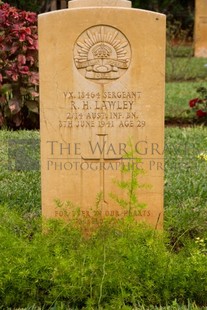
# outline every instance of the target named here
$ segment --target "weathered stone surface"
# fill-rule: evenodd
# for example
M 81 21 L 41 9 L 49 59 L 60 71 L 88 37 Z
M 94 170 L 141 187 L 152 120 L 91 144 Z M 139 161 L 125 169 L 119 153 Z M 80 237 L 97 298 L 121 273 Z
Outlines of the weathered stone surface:
M 82 7 L 80 8 L 87 7 L 92 7 L 90 6 L 97 7 L 101 7 L 105 6 L 114 7 L 126 7 L 130 8 L 131 6 L 131 1 L 125 0 L 70 0 L 68 4 L 69 8 L 75 8 Z
M 200 57 L 207 58 L 207 0 L 196 0 L 195 3 L 195 39 L 194 37 L 195 43 L 195 57 Z
M 90 219 L 91 213 L 99 196 L 101 216 L 113 215 L 118 218 L 127 214 L 128 210 L 123 210 L 111 197 L 111 193 L 117 194 L 121 198 L 127 198 L 126 189 L 120 189 L 113 180 L 130 180 L 131 172 L 123 173 L 120 168 L 131 164 L 145 171 L 139 178 L 139 183 L 149 185 L 138 190 L 137 195 L 140 202 L 148 206 L 141 211 L 133 211 L 137 219 L 145 220 L 153 225 L 162 225 L 163 209 L 163 186 L 164 110 L 165 50 L 165 16 L 157 13 L 129 8 L 130 1 L 111 1 L 116 7 L 105 6 L 109 1 L 105 0 L 99 0 L 94 8 L 94 0 L 72 0 L 68 9 L 40 15 L 39 22 L 41 124 L 42 207 L 44 217 L 71 217 L 70 208 L 63 209 L 57 208 L 57 200 L 63 202 L 70 201 L 79 206 L 82 214 Z M 129 140 L 133 147 L 133 154 L 129 155 L 131 151 Z M 143 159 L 141 163 L 137 163 L 137 158 Z

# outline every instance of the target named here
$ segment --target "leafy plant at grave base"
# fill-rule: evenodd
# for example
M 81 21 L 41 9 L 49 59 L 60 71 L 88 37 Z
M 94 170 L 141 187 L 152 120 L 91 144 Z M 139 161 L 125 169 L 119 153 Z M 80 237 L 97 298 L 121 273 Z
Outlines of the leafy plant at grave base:
M 201 87 L 197 89 L 197 94 L 198 92 L 199 96 L 200 97 L 192 99 L 189 101 L 189 105 L 192 110 L 193 110 L 197 117 L 197 118 L 202 120 L 205 122 L 207 122 L 207 88 L 205 87 Z
M 56 220 L 44 222 L 37 221 L 33 223 L 33 232 L 15 212 L 0 206 L 0 304 L 5 307 L 19 308 L 35 305 L 41 307 L 57 309 L 150 309 L 156 306 L 169 304 L 176 306 L 184 304 L 188 305 L 190 301 L 205 306 L 207 302 L 206 288 L 207 282 L 206 257 L 206 239 L 195 240 L 189 252 L 185 251 L 175 254 L 168 251 L 167 246 L 168 240 L 163 233 L 153 230 L 143 224 L 139 224 L 134 221 L 121 220 L 113 223 L 107 220 L 90 236 L 84 237 L 81 230 L 71 223 L 67 224 Z M 41 233 L 42 226 L 46 233 Z
M 26 128 L 31 129 L 38 128 L 39 124 L 38 81 L 38 65 L 37 26 L 37 14 L 30 12 L 22 11 L 13 7 L 6 3 L 1 2 L 0 5 L 0 127 L 6 126 L 13 129 L 20 128 Z
M 139 203 L 137 189 L 147 187 L 147 185 L 139 183 L 138 176 L 144 173 L 143 169 L 138 168 L 138 165 L 142 162 L 141 159 L 140 159 L 135 156 L 135 152 L 134 152 L 132 143 L 131 140 L 128 144 L 130 148 L 130 151 L 126 153 L 123 157 L 123 164 L 121 167 L 121 173 L 127 177 L 129 179 L 119 181 L 115 180 L 115 184 L 117 184 L 119 188 L 126 191 L 126 198 L 121 198 L 114 193 L 111 193 L 110 196 L 125 210 L 127 215 L 134 217 L 135 214 L 136 216 L 136 211 L 140 211 L 142 209 L 146 207 L 146 205 L 142 203 Z

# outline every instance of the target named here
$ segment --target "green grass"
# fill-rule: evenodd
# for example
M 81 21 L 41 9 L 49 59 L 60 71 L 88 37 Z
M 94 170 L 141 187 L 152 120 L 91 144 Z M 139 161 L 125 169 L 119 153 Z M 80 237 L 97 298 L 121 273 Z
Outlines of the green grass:
M 207 162 L 204 160 L 198 159 L 198 155 L 203 152 L 207 155 L 207 127 L 202 127 L 190 128 L 185 128 L 181 129 L 177 128 L 166 128 L 165 131 L 166 136 L 165 143 L 165 224 L 165 228 L 175 236 L 185 235 L 191 235 L 195 236 L 201 234 L 207 235 L 206 223 L 207 217 L 207 184 L 206 180 L 207 170 Z
M 166 120 L 177 119 L 179 123 L 192 122 L 196 122 L 196 118 L 194 114 L 189 107 L 188 102 L 192 99 L 198 97 L 197 88 L 201 86 L 206 87 L 207 83 L 207 59 L 203 58 L 196 58 L 191 55 L 187 57 L 176 57 L 176 50 L 171 57 L 167 57 L 166 64 L 166 84 L 165 107 L 165 116 Z M 179 45 L 178 50 L 179 52 Z
M 192 204 L 196 205 L 196 202 L 205 207 L 207 200 L 207 183 L 205 177 L 207 170 L 207 162 L 204 160 L 198 159 L 198 155 L 203 152 L 207 153 L 207 127 L 199 127 L 178 129 L 180 128 L 166 128 L 165 133 L 166 137 L 165 142 L 165 169 L 166 173 L 165 177 L 166 187 L 165 207 L 167 208 L 171 205 L 187 203 L 187 205 L 192 198 Z
M 190 109 L 188 105 L 189 100 L 198 97 L 197 88 L 201 86 L 206 87 L 207 83 L 207 59 L 203 58 L 198 58 L 192 57 L 192 49 L 188 47 L 178 45 L 178 46 L 172 48 L 172 46 L 168 51 L 168 56 L 166 60 L 166 86 L 165 109 L 165 114 L 166 120 L 178 119 L 180 123 L 188 121 L 196 122 L 195 116 Z
M 207 127 L 198 127 L 194 128 L 165 128 L 165 211 L 164 232 L 156 232 L 145 226 L 137 225 L 131 220 L 119 223 L 107 221 L 90 237 L 85 238 L 82 233 L 83 229 L 81 225 L 60 223 L 56 221 L 42 223 L 40 215 L 40 171 L 24 171 L 8 170 L 8 140 L 17 139 L 39 139 L 39 133 L 26 131 L 14 132 L 0 131 L 0 157 L 1 163 L 0 180 L 0 310 L 8 307 L 34 309 L 38 307 L 53 309 L 124 309 L 128 310 L 145 309 L 200 309 L 207 306 L 207 201 L 207 162 L 197 157 L 201 152 L 207 152 Z M 39 151 L 33 149 L 33 154 L 29 154 L 30 157 L 39 160 Z
M 202 126 L 194 128 L 183 128 L 182 130 L 178 128 L 166 128 L 165 131 L 165 151 L 166 161 L 165 165 L 166 185 L 166 189 L 165 206 L 168 207 L 172 204 L 178 203 L 178 198 L 182 203 L 189 202 L 191 197 L 197 197 L 199 192 L 199 197 L 203 199 L 202 204 L 207 200 L 207 183 L 205 182 L 206 162 L 196 159 L 199 153 L 207 151 L 207 128 Z M 39 132 L 31 131 L 22 131 L 16 132 L 0 131 L 0 159 L 1 163 L 0 178 L 0 204 L 7 204 L 9 208 L 20 209 L 24 212 L 39 212 L 41 204 L 40 199 L 40 170 L 28 171 L 33 167 L 28 166 L 26 171 L 17 171 L 10 163 L 8 159 L 8 149 L 9 141 L 16 139 L 15 141 L 28 139 L 29 143 L 32 139 L 39 141 Z M 34 150 L 34 158 L 39 162 L 39 149 Z M 177 193 L 182 193 L 181 197 Z M 176 195 L 173 194 L 176 189 Z M 189 181 L 186 183 L 186 178 Z
M 193 57 L 194 53 L 193 47 L 193 43 L 192 42 L 188 42 L 186 46 L 185 41 L 182 40 L 176 44 L 172 44 L 170 41 L 170 38 L 167 39 L 166 55 L 168 58 L 177 57 L 183 57 L 188 58 Z
M 0 174 L 0 205 L 6 204 L 9 208 L 19 210 L 19 209 L 26 213 L 31 212 L 40 212 L 40 170 L 31 170 L 34 168 L 31 164 L 31 157 L 27 156 L 32 149 L 32 154 L 34 158 L 39 162 L 40 153 L 38 146 L 36 149 L 32 148 L 27 151 L 27 145 L 21 149 L 19 154 L 21 163 L 21 158 L 23 158 L 22 166 L 25 167 L 26 171 L 18 171 L 18 167 L 15 167 L 15 161 L 11 154 L 8 158 L 8 148 L 12 151 L 11 144 L 12 141 L 16 141 L 27 140 L 29 145 L 33 141 L 39 141 L 39 133 L 36 131 L 22 131 L 12 132 L 1 130 L 0 133 L 0 161 L 1 165 Z M 27 159 L 27 157 L 29 161 L 26 166 L 25 158 Z M 23 152 L 25 153 L 23 157 Z
M 207 67 L 204 66 L 207 64 L 207 59 L 203 58 L 187 57 L 176 57 L 172 56 L 174 57 L 168 57 L 166 61 L 166 80 L 167 82 L 174 81 L 196 81 L 202 79 L 206 80 L 207 78 Z
M 206 87 L 207 83 L 206 81 L 198 81 L 196 82 L 172 82 L 166 83 L 165 110 L 165 115 L 166 119 L 177 118 L 181 118 L 185 119 L 190 118 L 196 117 L 195 116 L 190 109 L 188 104 L 191 99 L 198 97 L 197 91 L 197 88 L 202 87 L 200 86 Z

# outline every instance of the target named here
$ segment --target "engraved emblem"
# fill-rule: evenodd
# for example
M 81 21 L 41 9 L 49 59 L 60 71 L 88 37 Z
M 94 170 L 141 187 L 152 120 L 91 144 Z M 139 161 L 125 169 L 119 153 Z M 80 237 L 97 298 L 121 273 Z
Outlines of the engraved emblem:
M 83 32 L 78 38 L 75 44 L 74 49 L 74 59 L 76 67 L 85 78 L 92 80 L 99 83 L 105 83 L 119 78 L 128 68 L 130 63 L 131 55 L 131 50 L 130 45 L 127 39 L 122 32 L 115 28 L 110 26 L 102 25 L 98 25 L 90 28 Z

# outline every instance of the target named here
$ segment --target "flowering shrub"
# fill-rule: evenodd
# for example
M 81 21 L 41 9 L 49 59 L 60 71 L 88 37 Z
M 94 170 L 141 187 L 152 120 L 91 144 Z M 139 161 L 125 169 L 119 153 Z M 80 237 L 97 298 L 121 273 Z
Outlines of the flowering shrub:
M 29 127 L 28 124 L 35 124 L 38 120 L 38 68 L 37 63 L 38 59 L 37 30 L 37 17 L 36 13 L 22 11 L 0 1 L 0 127 L 4 124 L 12 128 Z
M 203 87 L 201 87 L 197 89 L 198 94 L 200 94 L 200 96 L 199 98 L 195 98 L 190 100 L 189 103 L 190 108 L 191 108 L 195 111 L 196 115 L 198 118 L 202 118 L 207 117 L 207 88 Z

